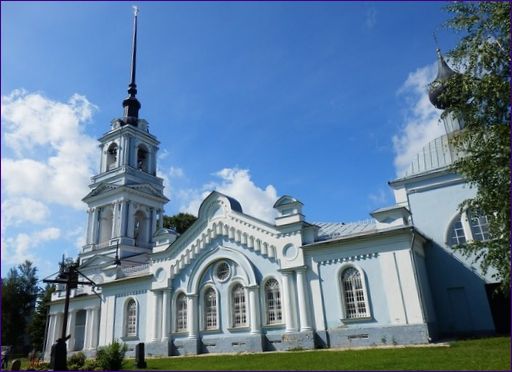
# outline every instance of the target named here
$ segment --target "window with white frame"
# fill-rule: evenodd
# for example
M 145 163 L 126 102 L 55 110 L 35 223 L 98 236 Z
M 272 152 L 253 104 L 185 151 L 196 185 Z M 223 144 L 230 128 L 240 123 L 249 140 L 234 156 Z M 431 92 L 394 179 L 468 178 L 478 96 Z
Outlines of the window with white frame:
M 477 213 L 470 211 L 464 211 L 453 219 L 449 226 L 447 236 L 447 244 L 451 246 L 461 245 L 469 241 L 485 241 L 489 239 L 489 225 L 487 216 L 481 213 Z
M 463 244 L 466 242 L 466 237 L 461 219 L 461 215 L 457 215 L 453 220 L 449 228 L 448 242 L 451 246 Z
M 479 241 L 485 241 L 489 239 L 489 225 L 487 216 L 482 214 L 478 214 L 470 213 L 469 220 L 473 239 Z
M 233 287 L 232 292 L 232 311 L 233 327 L 241 327 L 247 325 L 246 306 L 246 302 L 245 291 L 242 285 L 238 284 Z
M 272 278 L 268 280 L 265 284 L 265 292 L 266 314 L 267 324 L 277 324 L 282 322 L 282 317 L 281 300 L 279 284 L 277 280 Z
M 177 296 L 176 301 L 176 331 L 179 332 L 183 332 L 187 330 L 187 299 L 184 293 L 182 293 Z
M 205 320 L 205 329 L 208 330 L 217 329 L 217 297 L 215 289 L 210 287 L 205 291 L 204 296 L 204 306 L 205 312 L 204 310 Z
M 126 322 L 125 335 L 129 337 L 132 337 L 137 335 L 137 305 L 134 299 L 130 299 L 127 304 L 126 307 Z
M 345 310 L 345 318 L 350 319 L 365 318 L 369 316 L 369 312 L 367 307 L 367 303 L 365 297 L 365 292 L 363 286 L 363 279 L 359 270 L 353 267 L 349 267 L 342 272 L 341 277 L 341 286 L 343 291 L 343 295 Z

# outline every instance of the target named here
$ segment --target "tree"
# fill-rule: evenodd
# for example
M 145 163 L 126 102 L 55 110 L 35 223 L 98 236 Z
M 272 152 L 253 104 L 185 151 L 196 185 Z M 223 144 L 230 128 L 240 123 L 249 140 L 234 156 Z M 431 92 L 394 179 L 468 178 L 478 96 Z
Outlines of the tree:
M 509 293 L 510 289 L 510 121 L 510 2 L 455 2 L 445 8 L 454 15 L 445 26 L 464 34 L 457 46 L 448 54 L 461 74 L 446 83 L 445 97 L 459 97 L 453 101 L 451 109 L 464 123 L 465 129 L 452 139 L 452 143 L 464 156 L 454 163 L 454 170 L 465 177 L 471 186 L 477 189 L 476 196 L 460 205 L 461 210 L 467 210 L 486 215 L 489 222 L 489 241 L 474 241 L 455 248 L 463 254 L 477 261 L 485 274 L 490 268 L 497 272 L 492 276 L 502 283 L 501 287 L 504 293 Z
M 177 233 L 181 234 L 185 232 L 197 219 L 194 215 L 186 213 L 180 213 L 173 216 L 164 216 L 163 226 L 166 228 L 171 228 L 175 229 Z
M 52 293 L 56 290 L 54 285 L 47 284 L 43 291 L 41 291 L 38 297 L 37 307 L 33 316 L 32 321 L 29 326 L 29 332 L 31 339 L 32 344 L 35 346 L 36 350 L 42 351 L 44 346 L 44 341 L 48 312 L 50 306 L 51 298 Z
M 37 275 L 37 268 L 33 266 L 30 261 L 26 261 L 15 268 L 11 268 L 8 274 L 7 278 L 2 279 L 2 345 L 12 345 L 19 352 L 26 352 L 25 347 L 31 345 L 27 336 L 27 326 L 30 322 L 34 310 L 37 297 L 39 291 Z

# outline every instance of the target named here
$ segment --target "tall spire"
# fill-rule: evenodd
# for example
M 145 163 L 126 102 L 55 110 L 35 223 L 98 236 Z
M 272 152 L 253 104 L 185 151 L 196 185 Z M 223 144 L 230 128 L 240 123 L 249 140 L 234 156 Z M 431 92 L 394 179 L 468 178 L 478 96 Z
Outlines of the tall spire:
M 125 124 L 131 124 L 137 126 L 138 120 L 138 113 L 141 106 L 140 102 L 136 98 L 137 89 L 135 80 L 136 76 L 136 63 L 137 41 L 137 19 L 139 11 L 138 7 L 134 6 L 133 36 L 132 47 L 131 71 L 130 82 L 128 88 L 128 92 L 129 96 L 123 101 L 124 113 L 124 118 Z

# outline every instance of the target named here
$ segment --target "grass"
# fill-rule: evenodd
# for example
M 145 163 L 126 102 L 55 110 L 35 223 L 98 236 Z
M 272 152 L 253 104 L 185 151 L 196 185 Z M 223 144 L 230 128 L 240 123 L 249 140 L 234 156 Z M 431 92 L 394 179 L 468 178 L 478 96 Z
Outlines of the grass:
M 178 357 L 151 359 L 147 359 L 147 370 L 510 370 L 510 338 L 504 337 L 489 338 L 458 341 L 450 343 L 449 347 L 434 347 L 376 348 L 360 350 L 331 350 L 293 351 L 272 353 Z M 134 369 L 134 363 L 132 359 L 125 362 L 126 369 Z

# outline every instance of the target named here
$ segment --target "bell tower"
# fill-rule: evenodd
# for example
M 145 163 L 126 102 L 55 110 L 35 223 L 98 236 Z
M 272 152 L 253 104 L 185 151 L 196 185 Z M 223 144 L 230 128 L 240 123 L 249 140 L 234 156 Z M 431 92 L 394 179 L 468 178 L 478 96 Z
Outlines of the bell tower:
M 85 262 L 98 254 L 112 256 L 118 252 L 120 258 L 129 256 L 140 255 L 136 261 L 144 262 L 144 253 L 149 253 L 154 245 L 153 235 L 163 224 L 163 205 L 169 201 L 163 194 L 163 180 L 156 176 L 158 147 L 159 143 L 156 137 L 149 132 L 149 125 L 145 120 L 139 118 L 140 103 L 136 97 L 137 89 L 135 80 L 136 72 L 137 26 L 138 8 L 134 7 L 133 35 L 130 82 L 128 88 L 128 96 L 122 103 L 124 110 L 124 116 L 112 120 L 110 130 L 99 139 L 100 159 L 99 173 L 91 178 L 90 193 L 82 199 L 88 206 L 88 224 L 85 244 L 80 255 L 81 261 Z

